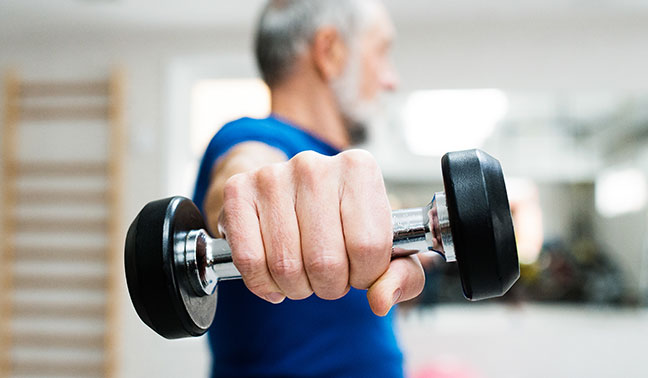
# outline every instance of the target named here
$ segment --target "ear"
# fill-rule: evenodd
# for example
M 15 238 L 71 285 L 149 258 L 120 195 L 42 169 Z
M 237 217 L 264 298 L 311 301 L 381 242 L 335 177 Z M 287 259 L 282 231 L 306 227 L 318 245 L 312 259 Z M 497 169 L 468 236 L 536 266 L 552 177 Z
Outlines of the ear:
M 334 27 L 323 27 L 318 30 L 315 35 L 312 43 L 311 50 L 312 58 L 316 69 L 324 81 L 329 81 L 340 76 L 343 72 L 345 67 L 348 53 L 347 47 L 339 33 Z

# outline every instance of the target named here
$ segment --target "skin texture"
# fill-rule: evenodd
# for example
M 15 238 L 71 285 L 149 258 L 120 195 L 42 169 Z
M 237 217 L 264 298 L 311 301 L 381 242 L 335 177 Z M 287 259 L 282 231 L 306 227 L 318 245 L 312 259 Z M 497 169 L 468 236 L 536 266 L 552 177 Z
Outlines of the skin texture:
M 376 315 L 385 315 L 395 303 L 416 297 L 423 288 L 424 274 L 418 258 L 413 256 L 390 261 L 392 232 L 390 207 L 380 170 L 374 158 L 363 150 L 349 150 L 332 157 L 323 156 L 313 152 L 303 152 L 289 160 L 281 151 L 263 144 L 250 142 L 237 145 L 215 164 L 205 204 L 208 227 L 226 237 L 232 249 L 233 260 L 249 290 L 269 302 L 280 303 L 286 298 L 302 299 L 314 294 L 323 299 L 336 299 L 345 295 L 350 287 L 366 289 L 370 306 Z M 289 76 L 272 88 L 272 112 L 314 134 L 342 150 L 349 148 L 349 136 L 344 122 L 345 118 L 331 85 L 344 74 L 351 55 L 345 42 L 334 28 L 324 26 L 317 31 L 311 45 L 297 60 Z M 393 35 L 393 27 L 384 9 L 380 7 L 360 38 L 359 54 L 355 54 L 362 68 L 357 79 L 359 101 L 375 101 L 381 92 L 395 89 L 397 79 L 388 55 Z
M 262 143 L 256 142 L 245 142 L 235 146 L 222 158 L 217 161 L 213 169 L 209 187 L 205 199 L 204 206 L 208 227 L 213 236 L 223 237 L 218 226 L 222 211 L 224 200 L 223 195 L 226 182 L 229 178 L 235 174 L 253 170 L 267 164 L 282 162 L 287 160 L 286 155 L 281 151 Z

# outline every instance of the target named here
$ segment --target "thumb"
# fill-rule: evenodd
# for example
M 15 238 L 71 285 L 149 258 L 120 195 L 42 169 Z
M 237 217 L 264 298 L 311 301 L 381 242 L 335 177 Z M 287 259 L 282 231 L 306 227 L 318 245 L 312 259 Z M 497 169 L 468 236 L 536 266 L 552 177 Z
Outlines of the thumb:
M 414 256 L 403 257 L 392 260 L 387 270 L 368 290 L 367 295 L 370 306 L 372 310 L 376 315 L 385 316 L 394 304 L 417 297 L 422 292 L 425 281 L 425 275 L 418 257 Z

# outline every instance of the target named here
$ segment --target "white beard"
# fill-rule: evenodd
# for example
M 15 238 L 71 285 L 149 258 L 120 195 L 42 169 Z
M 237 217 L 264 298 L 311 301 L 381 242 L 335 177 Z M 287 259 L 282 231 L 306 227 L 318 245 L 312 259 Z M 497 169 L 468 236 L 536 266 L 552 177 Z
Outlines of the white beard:
M 377 100 L 368 101 L 361 99 L 360 92 L 360 78 L 362 77 L 361 66 L 361 61 L 357 53 L 352 53 L 342 75 L 331 83 L 331 87 L 353 145 L 363 141 L 366 135 L 366 128 L 376 114 L 379 108 Z M 351 49 L 351 51 L 359 51 L 356 49 Z

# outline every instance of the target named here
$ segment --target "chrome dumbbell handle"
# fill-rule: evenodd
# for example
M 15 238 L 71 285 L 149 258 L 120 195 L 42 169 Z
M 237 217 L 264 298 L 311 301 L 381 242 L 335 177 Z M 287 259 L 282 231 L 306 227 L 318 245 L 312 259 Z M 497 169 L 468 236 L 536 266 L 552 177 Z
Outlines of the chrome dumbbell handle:
M 447 262 L 456 261 L 445 194 L 444 192 L 437 192 L 429 204 L 421 208 L 396 210 L 392 212 L 393 235 L 392 258 L 407 256 L 423 251 L 432 251 L 442 255 Z
M 445 195 L 443 192 L 438 192 L 427 206 L 416 208 L 392 211 L 393 234 L 392 259 L 411 255 L 423 251 L 433 251 L 443 256 L 448 263 L 456 260 L 455 256 Z M 216 289 L 218 281 L 241 278 L 240 273 L 233 264 L 231 250 L 226 240 L 213 238 L 203 229 L 189 231 L 184 242 L 184 248 L 175 248 L 176 254 L 174 258 L 176 265 L 185 271 L 187 281 L 197 296 L 212 295 Z

